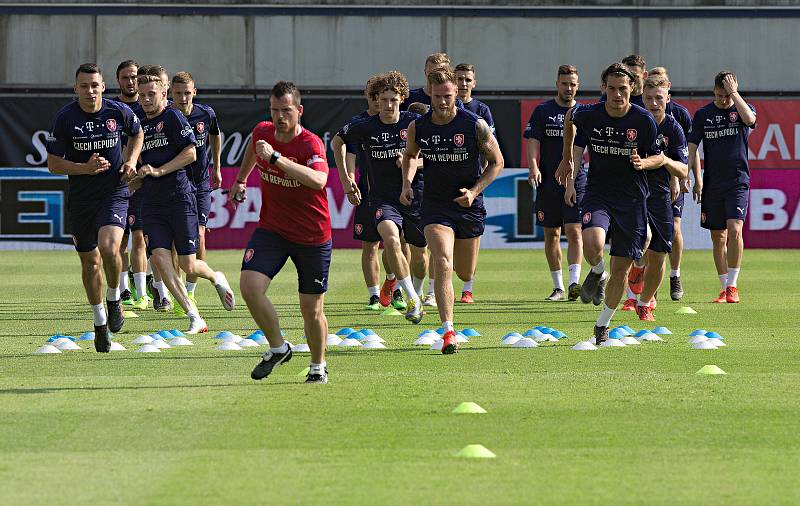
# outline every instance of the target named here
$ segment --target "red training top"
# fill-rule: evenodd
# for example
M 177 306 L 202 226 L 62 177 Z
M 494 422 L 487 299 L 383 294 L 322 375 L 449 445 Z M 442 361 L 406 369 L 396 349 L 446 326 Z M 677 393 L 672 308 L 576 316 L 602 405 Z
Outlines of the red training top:
M 291 242 L 307 245 L 317 245 L 325 243 L 331 239 L 331 228 L 326 189 L 317 190 L 302 185 L 296 180 L 290 177 L 282 170 L 256 155 L 256 165 L 259 171 L 262 196 L 259 227 L 276 233 Z M 327 174 L 329 169 L 325 156 L 325 148 L 320 138 L 305 128 L 293 139 L 286 144 L 275 140 L 275 127 L 273 123 L 265 121 L 255 126 L 252 133 L 252 147 L 254 151 L 257 140 L 265 140 L 284 157 L 296 163 Z

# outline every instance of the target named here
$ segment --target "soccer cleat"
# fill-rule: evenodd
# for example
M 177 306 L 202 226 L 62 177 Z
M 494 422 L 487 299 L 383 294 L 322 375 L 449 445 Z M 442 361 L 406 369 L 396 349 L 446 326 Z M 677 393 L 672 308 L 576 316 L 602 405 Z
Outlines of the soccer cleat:
M 182 308 L 176 301 L 172 308 L 173 315 L 174 314 L 180 316 L 186 316 L 186 313 Z
M 134 309 L 138 309 L 142 310 L 147 309 L 150 298 L 146 295 L 143 296 L 136 299 L 135 298 L 131 306 Z
M 194 292 L 188 292 L 187 290 L 187 294 L 189 299 L 193 304 L 196 308 L 197 304 L 196 298 Z
M 394 290 L 391 302 L 392 307 L 399 310 L 403 310 L 407 308 L 407 303 L 403 299 L 403 295 L 401 290 L 398 288 Z
M 172 301 L 169 297 L 165 297 L 161 299 L 159 311 L 164 312 L 171 312 L 173 307 Z M 155 303 L 154 306 L 155 308 Z
M 214 284 L 221 302 L 224 308 L 229 311 L 233 310 L 235 306 L 235 297 L 234 293 L 230 287 L 224 274 L 220 271 L 215 273 L 217 278 L 220 282 Z
M 451 330 L 452 331 L 448 331 L 442 336 L 443 342 L 441 353 L 445 355 L 458 353 L 458 344 L 455 332 Z
M 605 296 L 605 291 L 606 285 L 610 276 L 608 273 L 604 272 L 601 276 L 599 283 L 595 292 L 592 298 L 593 304 L 597 306 L 603 303 Z
M 628 298 L 624 303 L 622 309 L 624 311 L 636 311 L 637 303 L 637 299 L 633 298 Z
M 156 300 L 160 298 L 157 291 L 154 286 L 154 278 L 152 274 L 148 274 L 146 277 L 146 293 L 152 300 Z
M 111 343 L 108 332 L 108 325 L 105 324 L 100 326 L 94 325 L 95 331 L 94 345 L 97 352 L 102 353 L 106 353 L 110 352 Z
M 544 300 L 555 301 L 563 301 L 565 298 L 565 294 L 563 289 L 558 288 L 554 288 L 551 294 Z
M 568 301 L 576 301 L 580 297 L 581 289 L 581 285 L 577 283 L 572 283 L 568 288 Z
M 427 293 L 423 298 L 423 306 L 432 307 L 437 307 L 436 299 L 434 293 Z
M 120 301 L 111 301 L 107 300 L 108 316 L 108 327 L 111 332 L 119 332 L 122 328 L 125 320 L 124 317 L 124 312 Z
M 608 326 L 594 326 L 595 345 L 599 345 L 604 342 L 608 340 Z
M 365 309 L 374 311 L 379 310 L 381 309 L 379 296 L 377 295 L 371 295 L 369 301 L 367 305 L 365 305 Z
M 683 297 L 684 293 L 682 286 L 680 276 L 670 277 L 670 296 L 673 301 L 678 301 Z
M 203 318 L 199 316 L 195 318 L 190 318 L 190 323 L 189 328 L 186 332 L 186 334 L 195 334 L 204 333 L 208 332 L 208 328 L 206 323 Z
M 155 296 L 152 300 L 153 305 L 153 309 L 157 311 L 163 311 L 163 303 L 164 299 L 159 296 Z
M 462 292 L 460 302 L 466 304 L 473 304 L 475 303 L 472 292 L 467 290 L 463 291 Z
M 740 301 L 737 288 L 733 286 L 728 286 L 725 291 L 726 303 L 739 303 Z
M 382 307 L 388 307 L 392 300 L 392 295 L 396 288 L 397 282 L 396 278 L 391 280 L 387 278 L 384 282 L 381 288 L 380 292 L 379 301 Z
M 405 314 L 405 319 L 415 324 L 419 324 L 425 314 L 423 310 L 422 303 L 417 299 L 410 299 L 407 306 L 407 311 Z
M 251 372 L 251 378 L 255 380 L 260 380 L 266 378 L 276 366 L 286 363 L 292 359 L 292 351 L 291 346 L 287 344 L 288 348 L 286 352 L 282 353 L 275 353 L 268 349 L 262 356 L 262 359 Z M 325 379 L 327 383 L 327 375 Z
M 328 384 L 328 371 L 326 366 L 324 369 L 318 372 L 311 372 L 311 370 L 307 373 L 305 383 L 308 384 Z
M 597 274 L 590 270 L 587 274 L 581 287 L 580 298 L 582 303 L 587 304 L 594 299 L 593 298 L 594 294 L 598 287 L 604 273 L 600 274 Z
M 640 320 L 645 321 L 655 321 L 655 318 L 652 312 L 652 307 L 649 305 L 640 306 L 642 305 L 637 305 L 636 312 Z
M 642 293 L 644 282 L 644 267 L 638 267 L 634 265 L 630 268 L 628 276 L 628 283 L 630 288 L 632 292 L 638 295 Z
M 726 294 L 727 290 L 726 291 L 725 289 L 720 291 L 719 296 L 715 299 L 710 302 L 714 303 L 725 303 L 727 302 L 727 298 Z
M 120 299 L 123 305 L 132 305 L 134 300 L 133 298 L 130 290 L 126 289 L 127 290 L 123 290 L 120 294 Z

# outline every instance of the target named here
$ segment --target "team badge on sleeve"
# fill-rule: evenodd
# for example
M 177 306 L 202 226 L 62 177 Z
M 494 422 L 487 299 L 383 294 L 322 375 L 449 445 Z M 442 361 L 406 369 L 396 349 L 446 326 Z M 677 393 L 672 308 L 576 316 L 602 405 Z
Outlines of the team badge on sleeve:
M 627 139 L 632 142 L 632 141 L 636 140 L 638 134 L 636 129 L 628 129 L 626 135 Z
M 459 147 L 463 146 L 464 142 L 464 135 L 460 133 L 458 133 L 454 135 L 453 140 L 454 144 L 458 147 Z
M 117 129 L 117 123 L 115 119 L 111 118 L 112 119 L 107 119 L 105 123 L 106 127 L 109 132 L 115 132 Z

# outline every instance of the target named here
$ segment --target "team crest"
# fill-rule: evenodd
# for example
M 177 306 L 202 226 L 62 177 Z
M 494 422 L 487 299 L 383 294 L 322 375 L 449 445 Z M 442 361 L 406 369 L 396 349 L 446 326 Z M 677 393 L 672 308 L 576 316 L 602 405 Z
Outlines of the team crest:
M 160 121 L 156 126 L 155 128 L 156 132 L 160 132 L 159 133 L 163 130 L 163 125 L 164 127 L 163 121 Z
M 400 136 L 401 140 L 406 141 L 408 137 L 408 130 L 406 129 L 402 129 L 400 132 Z
M 733 111 L 729 113 L 729 121 L 732 123 L 736 122 L 738 119 L 738 113 L 735 111 Z
M 663 138 L 662 139 L 664 148 L 667 148 L 669 144 L 669 139 L 667 136 L 663 136 Z
M 356 223 L 354 229 L 356 235 L 361 235 L 363 232 L 363 225 L 359 223 Z
M 588 224 L 591 220 L 591 212 L 588 212 L 584 214 L 582 219 L 583 223 L 584 224 Z
M 106 127 L 107 128 L 109 132 L 115 132 L 117 129 L 117 125 L 116 120 L 112 118 L 113 119 L 107 119 L 105 123 Z
M 375 213 L 375 219 L 378 220 L 383 216 L 383 210 L 380 208 L 378 208 Z
M 538 210 L 537 217 L 538 221 L 540 221 L 540 222 L 544 220 L 544 212 L 540 210 L 539 212 Z
M 246 263 L 252 260 L 252 259 L 254 255 L 254 251 L 252 248 L 248 248 L 245 252 L 244 257 L 244 262 Z
M 202 133 L 204 132 L 205 128 L 204 122 L 198 122 L 196 125 L 196 129 L 198 133 Z
M 632 141 L 636 140 L 638 134 L 636 129 L 628 129 L 626 135 L 627 139 L 632 142 Z
M 135 223 L 136 219 L 134 215 L 129 215 L 128 218 L 128 224 L 132 226 Z
M 459 133 L 458 133 L 454 135 L 453 140 L 454 144 L 458 147 L 459 147 L 463 146 L 464 142 L 465 139 L 463 134 Z

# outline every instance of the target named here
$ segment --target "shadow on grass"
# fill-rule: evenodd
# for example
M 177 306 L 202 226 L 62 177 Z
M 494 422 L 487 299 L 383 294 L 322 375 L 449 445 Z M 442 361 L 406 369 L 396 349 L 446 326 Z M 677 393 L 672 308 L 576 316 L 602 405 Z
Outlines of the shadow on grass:
M 217 384 L 185 385 L 152 385 L 130 386 L 108 386 L 86 387 L 77 386 L 71 387 L 50 387 L 28 388 L 20 388 L 0 389 L 0 395 L 5 394 L 17 395 L 20 394 L 41 394 L 67 392 L 88 391 L 112 391 L 117 390 L 121 391 L 130 390 L 158 390 L 167 389 L 171 390 L 185 388 L 224 388 L 239 387 L 252 388 L 266 386 L 278 386 L 286 383 L 284 382 L 273 382 L 259 384 L 253 383 L 247 384 L 239 383 Z

